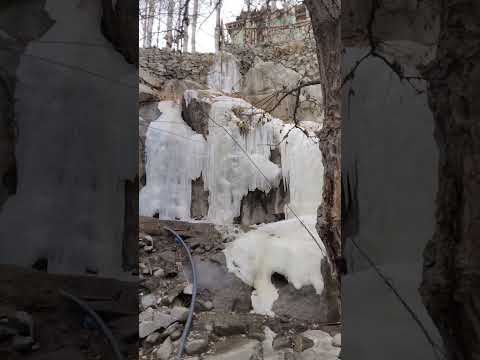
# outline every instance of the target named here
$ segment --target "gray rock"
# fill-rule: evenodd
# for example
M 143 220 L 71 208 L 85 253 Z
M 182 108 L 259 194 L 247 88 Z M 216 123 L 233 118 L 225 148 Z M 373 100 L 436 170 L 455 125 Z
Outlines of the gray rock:
M 209 311 L 213 309 L 214 307 L 213 303 L 210 301 L 204 301 L 200 299 L 199 298 L 196 302 L 195 307 L 195 311 L 200 312 Z
M 155 295 L 153 294 L 150 294 L 142 296 L 141 300 L 141 304 L 143 309 L 146 309 L 150 307 L 155 306 L 157 301 Z
M 205 352 L 208 348 L 208 340 L 204 338 L 199 338 L 201 339 L 194 339 L 187 342 L 185 350 L 188 355 L 197 355 Z
M 168 360 L 173 351 L 173 346 L 172 341 L 168 338 L 167 338 L 158 349 L 156 352 L 156 356 L 158 360 Z
M 170 311 L 171 316 L 176 319 L 176 321 L 182 322 L 182 323 L 186 322 L 189 313 L 189 309 L 185 307 L 181 307 L 177 306 Z
M 242 334 L 247 332 L 248 326 L 246 322 L 239 318 L 231 317 L 223 317 L 215 319 L 213 326 L 213 330 L 216 335 L 221 336 L 229 336 Z
M 341 334 L 339 333 L 335 335 L 332 340 L 332 345 L 336 347 L 341 347 Z
M 297 352 L 302 352 L 314 346 L 314 342 L 313 340 L 301 335 L 297 335 L 293 337 L 293 349 Z
M 179 329 L 178 329 L 176 330 L 170 334 L 170 339 L 171 337 L 172 341 L 174 341 L 178 340 L 182 335 L 182 331 Z
M 148 343 L 153 345 L 158 343 L 160 341 L 161 337 L 160 333 L 156 332 L 152 333 L 153 334 L 148 335 L 145 341 Z
M 252 288 L 246 284 L 227 269 L 226 265 L 221 265 L 216 262 L 202 259 L 198 256 L 194 256 L 197 267 L 198 275 L 198 289 L 199 293 L 205 293 L 216 294 L 212 299 L 214 307 L 217 312 L 233 312 L 248 313 L 251 309 L 251 294 Z M 184 268 L 187 278 L 191 278 L 191 267 L 188 265 Z
M 273 344 L 272 345 L 274 350 L 278 351 L 277 350 L 289 348 L 292 346 L 292 339 L 286 336 L 278 336 L 273 340 Z
M 156 277 L 161 277 L 162 279 L 165 275 L 165 271 L 162 269 L 160 268 L 156 270 L 153 275 Z
M 205 357 L 205 360 L 263 360 L 262 346 L 260 342 L 256 340 L 248 339 L 240 337 L 233 337 L 231 338 L 227 338 L 224 342 L 217 344 L 217 351 L 215 355 Z
M 141 313 L 139 317 L 140 324 L 139 325 L 139 337 L 144 338 L 156 331 L 163 328 L 166 328 L 178 320 L 175 317 L 157 310 L 153 310 L 152 308 L 148 308 L 148 309 Z

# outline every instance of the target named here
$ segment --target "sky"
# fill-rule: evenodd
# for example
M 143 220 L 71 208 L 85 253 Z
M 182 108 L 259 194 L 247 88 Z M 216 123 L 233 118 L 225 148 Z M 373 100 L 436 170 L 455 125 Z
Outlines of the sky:
M 206 16 L 198 22 L 201 24 L 204 20 L 205 22 L 202 27 L 197 30 L 197 51 L 202 52 L 214 52 L 215 48 L 214 36 L 216 21 L 216 17 L 213 13 L 206 21 Z M 225 23 L 235 21 L 236 17 L 240 14 L 244 4 L 242 0 L 224 0 L 224 4 L 222 10 L 222 17 Z
M 214 36 L 216 21 L 216 16 L 215 12 L 211 13 L 215 5 L 205 6 L 199 11 L 199 16 L 197 32 L 197 43 L 196 47 L 198 52 L 214 52 L 215 48 Z M 222 18 L 225 24 L 235 20 L 240 13 L 244 5 L 244 0 L 224 0 L 222 11 Z M 163 15 L 159 21 L 156 20 L 154 24 L 154 32 L 158 31 L 158 26 L 160 23 L 160 31 L 165 31 L 166 27 L 166 15 L 164 10 Z M 164 47 L 164 33 L 161 32 L 158 38 L 158 47 Z M 199 1 L 207 4 L 211 1 L 214 5 L 214 0 L 201 0 Z M 154 34 L 153 46 L 157 46 L 157 38 Z M 140 27 L 140 40 L 143 36 L 141 26 Z M 189 45 L 189 52 L 190 50 L 190 43 Z

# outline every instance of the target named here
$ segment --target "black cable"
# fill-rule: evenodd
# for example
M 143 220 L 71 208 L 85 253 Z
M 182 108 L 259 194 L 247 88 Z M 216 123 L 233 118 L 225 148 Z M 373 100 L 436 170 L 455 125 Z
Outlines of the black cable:
M 63 289 L 58 292 L 64 297 L 70 300 L 75 303 L 84 310 L 87 314 L 91 316 L 92 318 L 97 324 L 108 340 L 112 348 L 114 353 L 117 360 L 124 360 L 124 356 L 123 356 L 118 343 L 109 328 L 96 312 L 85 302 L 81 300 L 77 297 L 64 291 Z
M 192 322 L 197 293 L 197 280 L 198 276 L 196 266 L 194 261 L 190 250 L 188 246 L 178 233 L 168 227 L 163 228 L 168 231 L 175 236 L 176 242 L 182 245 L 185 250 L 187 254 L 192 267 L 193 284 L 192 289 L 192 298 L 191 302 L 188 316 L 180 342 L 180 345 L 177 356 L 177 360 L 181 360 L 185 347 L 187 338 L 189 334 L 191 328 Z

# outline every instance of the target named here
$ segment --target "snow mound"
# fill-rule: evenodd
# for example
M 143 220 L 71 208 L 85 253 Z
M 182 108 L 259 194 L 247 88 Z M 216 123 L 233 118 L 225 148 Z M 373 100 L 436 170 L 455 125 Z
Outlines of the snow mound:
M 322 252 L 317 246 L 307 231 L 297 219 L 291 219 L 283 221 L 259 226 L 254 230 L 242 235 L 227 247 L 225 251 L 228 269 L 246 283 L 253 287 L 252 298 L 253 312 L 261 314 L 273 316 L 272 306 L 278 298 L 278 292 L 271 280 L 271 276 L 275 273 L 283 275 L 297 290 L 305 286 L 312 285 L 320 296 L 324 288 L 323 278 L 321 272 L 321 262 L 324 256 L 325 250 Z M 320 244 L 322 244 L 315 230 L 316 216 L 303 217 L 303 221 Z

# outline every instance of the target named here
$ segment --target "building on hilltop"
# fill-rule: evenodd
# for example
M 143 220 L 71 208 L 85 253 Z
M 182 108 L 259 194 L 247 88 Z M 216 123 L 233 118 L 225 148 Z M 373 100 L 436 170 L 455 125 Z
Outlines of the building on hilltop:
M 226 28 L 229 35 L 231 44 L 239 46 L 254 46 L 267 43 L 274 44 L 278 44 L 304 40 L 307 35 L 311 33 L 311 22 L 305 5 L 296 5 L 283 9 L 269 8 L 265 7 L 248 11 L 244 11 L 237 17 L 236 21 L 226 24 Z

